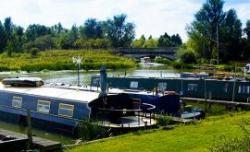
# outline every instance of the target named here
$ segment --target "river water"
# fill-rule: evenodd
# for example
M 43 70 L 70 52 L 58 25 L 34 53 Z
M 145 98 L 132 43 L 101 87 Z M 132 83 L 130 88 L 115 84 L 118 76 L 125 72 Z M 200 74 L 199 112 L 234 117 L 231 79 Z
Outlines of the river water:
M 0 72 L 0 79 L 2 79 L 8 77 L 19 77 L 23 76 L 28 77 L 38 77 L 42 78 L 45 82 L 46 83 L 63 83 L 67 84 L 76 85 L 77 83 L 77 72 L 75 71 L 47 71 L 45 72 L 34 72 L 30 73 L 24 72 Z M 155 70 L 151 69 L 136 69 L 134 70 L 120 70 L 116 71 L 108 70 L 108 76 L 125 76 L 146 77 L 179 77 L 179 73 L 177 71 L 170 69 L 171 70 L 159 69 Z M 90 80 L 92 75 L 96 75 L 99 74 L 99 71 L 80 71 L 80 81 L 82 85 L 86 85 L 90 84 Z

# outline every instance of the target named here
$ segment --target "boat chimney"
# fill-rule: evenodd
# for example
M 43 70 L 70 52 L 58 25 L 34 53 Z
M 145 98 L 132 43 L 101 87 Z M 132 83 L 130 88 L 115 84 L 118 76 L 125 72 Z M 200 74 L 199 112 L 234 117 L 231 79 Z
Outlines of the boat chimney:
M 106 69 L 103 65 L 100 69 L 100 84 L 101 92 L 99 96 L 106 96 L 107 94 L 107 76 Z

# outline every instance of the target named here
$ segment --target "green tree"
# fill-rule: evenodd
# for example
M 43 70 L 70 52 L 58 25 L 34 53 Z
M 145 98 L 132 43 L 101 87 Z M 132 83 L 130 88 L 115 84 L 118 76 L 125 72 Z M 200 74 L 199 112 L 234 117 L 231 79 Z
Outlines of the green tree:
M 226 13 L 226 14 L 225 18 L 221 27 L 220 41 L 221 45 L 221 57 L 224 61 L 231 60 L 238 60 L 242 54 L 241 42 L 242 32 L 242 27 L 241 29 L 242 24 L 240 20 L 238 18 L 235 10 L 231 9 Z
M 143 35 L 138 39 L 134 40 L 131 45 L 133 48 L 143 48 L 146 40 L 144 35 Z
M 13 31 L 13 33 L 12 42 L 13 40 L 15 45 L 14 50 L 17 52 L 19 52 L 23 50 L 24 36 L 24 29 L 20 26 L 14 26 Z
M 7 17 L 6 19 L 5 17 L 4 25 L 4 29 L 6 34 L 7 40 L 8 41 L 10 41 L 12 37 L 13 31 L 13 24 L 11 18 L 12 17 Z
M 45 36 L 41 36 L 35 39 L 35 41 L 31 41 L 27 43 L 24 44 L 24 48 L 28 50 L 30 50 L 34 48 L 35 48 L 39 50 L 48 50 L 54 48 L 56 48 L 56 45 L 55 38 L 50 35 L 43 35 Z
M 247 38 L 250 42 L 250 20 L 248 20 L 246 24 L 246 26 L 244 30 L 245 34 L 246 32 Z
M 5 31 L 3 26 L 0 20 L 0 53 L 3 51 L 6 46 L 7 40 Z
M 93 39 L 100 38 L 104 37 L 103 36 L 103 31 L 102 26 L 100 22 L 97 22 L 97 20 L 92 18 L 88 19 L 87 19 L 84 24 L 84 27 L 82 27 L 80 32 L 81 32 L 82 37 Z
M 147 48 L 156 48 L 158 45 L 158 40 L 153 38 L 152 38 L 151 34 L 148 39 L 148 40 L 145 41 L 144 47 Z
M 31 24 L 33 25 L 29 25 L 25 32 L 25 34 L 27 41 L 33 41 L 37 38 L 41 36 L 51 34 L 50 28 L 47 27 L 43 25 L 35 24 Z
M 178 46 L 182 45 L 182 40 L 179 34 L 175 34 L 171 36 L 171 40 L 173 45 L 171 46 Z
M 163 34 L 165 35 L 162 35 L 159 37 L 158 44 L 159 47 L 168 47 L 173 46 L 173 44 L 170 36 L 166 33 Z
M 218 57 L 219 49 L 219 28 L 222 24 L 225 16 L 225 12 L 224 14 L 223 9 L 224 2 L 221 0 L 207 0 L 205 4 L 204 3 L 202 7 L 195 15 L 195 19 L 188 28 L 187 27 L 189 38 L 194 40 L 193 41 L 198 47 L 196 47 L 202 50 L 202 51 L 198 50 L 194 50 L 198 52 L 199 52 L 201 56 L 208 59 Z
M 53 36 L 58 36 L 62 33 L 66 31 L 65 30 L 61 24 L 60 21 L 59 23 L 55 25 L 50 28 L 51 30 L 51 34 L 55 35 Z
M 243 39 L 242 38 L 243 51 L 244 49 L 243 56 L 246 58 L 244 59 L 248 59 L 249 61 L 250 57 L 250 20 L 248 20 L 246 24 L 246 26 L 244 30 L 244 34 L 245 33 L 247 37 Z
M 118 47 L 129 47 L 135 36 L 134 25 L 133 23 L 126 22 L 126 20 L 127 16 L 124 14 L 120 14 L 122 15 L 117 15 L 112 18 L 114 19 L 109 19 L 106 23 L 106 28 L 107 36 L 111 42 L 113 47 L 117 48 Z
M 59 43 L 61 48 L 64 49 L 70 49 L 75 48 L 75 43 L 76 41 L 79 37 L 79 31 L 77 27 L 75 26 L 77 25 L 73 25 L 70 31 L 65 33 L 62 35 L 60 37 Z

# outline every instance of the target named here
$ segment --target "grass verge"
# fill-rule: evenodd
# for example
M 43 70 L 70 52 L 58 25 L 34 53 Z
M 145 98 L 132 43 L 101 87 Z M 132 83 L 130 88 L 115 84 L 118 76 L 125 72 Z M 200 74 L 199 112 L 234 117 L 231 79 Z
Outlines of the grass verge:
M 210 151 L 212 145 L 216 145 L 221 143 L 224 138 L 230 139 L 243 137 L 243 132 L 240 126 L 242 125 L 241 122 L 250 120 L 250 112 L 242 112 L 238 113 L 235 113 L 218 116 L 212 116 L 200 122 L 194 124 L 188 125 L 180 125 L 176 127 L 172 130 L 166 130 L 160 129 L 148 131 L 143 131 L 139 133 L 131 133 L 113 138 L 109 139 L 104 139 L 90 144 L 86 144 L 67 151 L 68 152 L 79 152 L 83 151 L 88 152 L 93 152 L 97 151 L 108 152 L 110 151 L 115 152 L 127 151 L 128 152 L 135 152 L 139 151 L 150 152 L 154 151 L 177 152 L 183 151 L 190 152 L 203 152 Z

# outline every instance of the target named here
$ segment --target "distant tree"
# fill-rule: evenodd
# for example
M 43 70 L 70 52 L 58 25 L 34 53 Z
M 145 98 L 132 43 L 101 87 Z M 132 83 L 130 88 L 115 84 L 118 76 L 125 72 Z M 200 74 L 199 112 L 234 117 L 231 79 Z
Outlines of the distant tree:
M 158 44 L 159 47 L 168 47 L 173 46 L 173 44 L 170 36 L 166 33 L 163 34 L 165 35 L 162 35 L 159 37 Z
M 43 25 L 35 24 L 31 24 L 33 25 L 29 25 L 25 32 L 25 34 L 27 41 L 33 41 L 37 38 L 41 36 L 51 34 L 50 28 Z
M 199 52 L 202 57 L 207 58 L 216 58 L 219 50 L 218 49 L 217 42 L 219 42 L 219 28 L 222 24 L 225 16 L 225 12 L 224 14 L 223 9 L 224 2 L 221 0 L 207 0 L 205 4 L 204 3 L 202 7 L 195 15 L 195 19 L 187 29 L 188 30 L 188 34 L 189 36 L 198 47 L 201 50 L 194 50 L 198 52 Z
M 11 18 L 12 17 L 8 17 L 6 18 L 5 19 L 4 24 L 4 28 L 8 42 L 11 38 L 13 33 L 12 34 L 13 30 L 13 24 Z
M 145 41 L 144 46 L 146 48 L 156 48 L 158 45 L 158 40 L 153 38 L 152 38 L 151 34 L 148 39 L 148 40 Z
M 7 52 L 7 54 L 10 58 L 12 55 L 12 54 L 15 50 L 15 46 L 14 41 L 7 41 L 7 44 L 5 49 Z
M 250 20 L 248 20 L 246 24 L 246 28 L 244 30 L 245 34 L 246 32 L 247 38 L 250 42 Z
M 88 19 L 87 19 L 84 24 L 84 27 L 81 28 L 81 31 L 80 31 L 83 38 L 88 38 L 92 39 L 101 38 L 103 37 L 103 31 L 102 26 L 100 22 L 97 22 L 97 20 L 92 18 Z
M 143 48 L 146 40 L 144 35 L 143 35 L 138 39 L 134 40 L 131 45 L 133 48 Z
M 120 14 L 122 15 L 117 15 L 112 18 L 114 19 L 109 19 L 106 23 L 106 28 L 107 36 L 111 42 L 113 47 L 117 48 L 118 47 L 129 47 L 135 36 L 134 25 L 133 23 L 126 22 L 126 20 L 127 16 L 124 14 Z
M 6 34 L 3 26 L 0 20 L 0 53 L 3 51 L 6 46 L 7 42 Z
M 41 36 L 37 38 L 33 41 L 31 41 L 27 43 L 24 44 L 24 48 L 27 50 L 31 50 L 31 49 L 35 48 L 39 50 L 48 50 L 54 48 L 56 48 L 56 45 L 55 38 L 54 38 L 50 35 L 43 35 L 45 36 Z
M 73 25 L 70 31 L 61 35 L 59 42 L 61 48 L 64 49 L 71 49 L 75 48 L 75 43 L 76 41 L 79 37 L 79 32 L 77 27 L 75 26 L 77 25 Z
M 109 48 L 110 48 L 111 44 L 111 42 L 107 39 L 103 38 L 91 39 L 84 39 L 80 38 L 82 39 L 77 39 L 75 43 L 75 48 L 80 49 L 87 49 L 92 48 L 97 49 L 106 48 L 104 49 Z
M 55 35 L 53 36 L 58 36 L 62 33 L 66 31 L 65 30 L 61 24 L 60 21 L 59 23 L 51 27 L 51 34 Z
M 239 59 L 241 54 L 242 54 L 241 41 L 242 31 L 242 27 L 241 29 L 242 24 L 240 20 L 237 16 L 236 11 L 232 9 L 230 9 L 230 10 L 226 12 L 225 18 L 222 24 L 220 31 L 221 31 L 220 34 L 221 52 L 221 57 L 224 61 L 231 60 L 237 60 Z
M 244 52 L 243 52 L 244 54 L 243 55 L 245 58 L 246 59 L 250 60 L 250 20 L 248 20 L 246 24 L 246 26 L 244 30 L 245 33 L 247 37 L 243 39 L 242 38 L 242 43 Z
M 178 46 L 182 45 L 182 40 L 180 36 L 178 35 L 180 34 L 176 34 L 171 36 L 172 46 Z
M 24 29 L 20 26 L 14 26 L 13 30 L 13 34 L 12 41 L 14 41 L 15 45 L 14 51 L 15 50 L 17 52 L 19 52 L 23 50 L 24 36 Z

